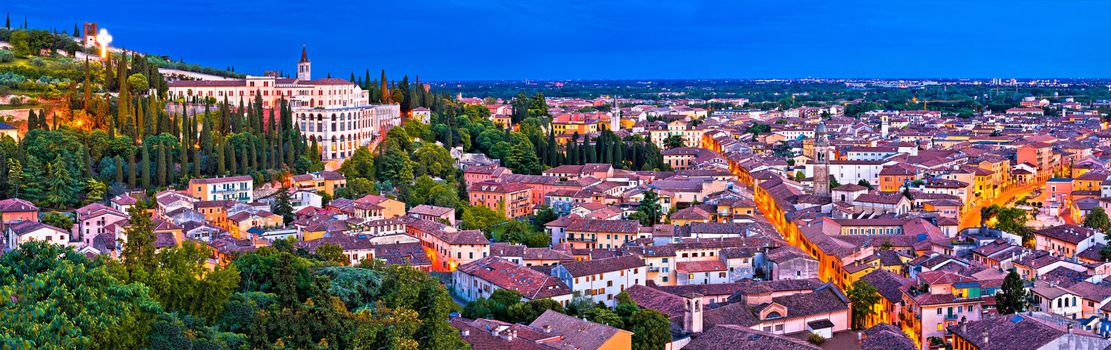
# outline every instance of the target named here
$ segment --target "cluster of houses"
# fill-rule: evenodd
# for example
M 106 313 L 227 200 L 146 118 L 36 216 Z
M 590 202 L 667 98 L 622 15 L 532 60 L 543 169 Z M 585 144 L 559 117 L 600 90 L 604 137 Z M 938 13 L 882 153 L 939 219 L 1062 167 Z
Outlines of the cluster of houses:
M 32 239 L 71 245 L 85 254 L 117 256 L 126 237 L 129 209 L 140 201 L 149 202 L 159 248 L 193 240 L 213 247 L 215 264 L 278 239 L 295 238 L 296 245 L 311 252 L 326 244 L 339 246 L 352 265 L 371 258 L 443 274 L 448 290 L 463 303 L 489 297 L 498 289 L 516 291 L 526 300 L 550 299 L 565 306 L 582 299 L 612 307 L 623 292 L 643 308 L 659 311 L 671 321 L 671 349 L 816 349 L 813 337 L 828 339 L 825 348 L 896 349 L 1102 349 L 1111 346 L 1111 280 L 1105 280 L 1111 265 L 1101 252 L 1107 245 L 1106 233 L 1079 225 L 1094 208 L 1111 209 L 1111 136 L 1097 111 L 1074 101 L 1025 100 L 1022 107 L 964 118 L 933 111 L 872 111 L 856 117 L 845 116 L 842 104 L 768 111 L 732 109 L 712 112 L 680 102 L 661 106 L 637 100 L 548 99 L 558 137 L 595 136 L 602 131 L 641 136 L 660 146 L 668 171 L 635 171 L 598 163 L 556 166 L 536 175 L 516 174 L 484 155 L 451 151 L 463 173 L 469 205 L 489 207 L 511 219 L 530 220 L 539 208 L 550 207 L 558 218 L 541 224 L 551 239 L 547 248 L 491 241 L 483 231 L 462 229 L 455 209 L 424 205 L 413 207 L 379 194 L 324 203 L 322 197 L 346 186 L 344 175 L 328 171 L 292 176 L 288 185 L 255 187 L 250 177 L 195 178 L 185 190 L 166 190 L 148 198 L 142 193 L 128 193 L 77 209 L 75 225 L 68 231 L 40 223 L 35 205 L 17 198 L 0 201 L 6 250 Z M 473 348 L 629 349 L 633 333 L 549 311 L 527 325 L 494 320 L 453 318 L 452 324 Z M 1000 316 L 996 303 L 1006 275 L 1014 269 L 1030 294 L 1030 311 Z M 1020 208 L 1028 215 L 1029 236 L 990 228 L 999 218 L 981 209 L 995 204 Z M 848 290 L 865 282 L 879 294 L 870 314 L 854 323 Z M 662 220 L 649 226 L 637 220 L 642 202 L 649 193 L 658 198 Z M 288 223 L 270 210 L 280 186 L 288 189 L 295 216 Z M 486 104 L 496 122 L 511 128 L 509 106 L 480 99 L 463 99 L 464 103 Z M 664 141 L 676 135 L 684 141 L 679 148 Z M 746 101 L 711 101 L 739 107 Z M 622 107 L 600 110 L 614 100 Z
M 773 348 L 814 346 L 775 336 L 815 333 L 834 337 L 849 328 L 845 291 L 860 280 L 874 286 L 881 297 L 854 337 L 855 346 L 878 348 L 1069 348 L 1106 347 L 1111 330 L 1111 281 L 1103 281 L 1111 264 L 1100 253 L 1108 243 L 1105 233 L 1079 225 L 1094 208 L 1111 209 L 1111 134 L 1094 108 L 1068 99 L 1057 102 L 1026 99 L 1021 107 L 964 118 L 933 111 L 875 111 L 849 118 L 839 106 L 772 110 L 732 110 L 685 114 L 672 110 L 656 114 L 624 104 L 620 111 L 552 113 L 558 122 L 571 121 L 595 127 L 560 126 L 561 132 L 593 136 L 607 128 L 621 135 L 639 135 L 654 142 L 678 134 L 686 144 L 662 152 L 671 172 L 627 171 L 604 164 L 563 165 L 536 175 L 517 175 L 490 160 L 463 164 L 472 206 L 497 202 L 507 217 L 522 218 L 544 204 L 561 216 L 545 225 L 553 240 L 547 249 L 502 246 L 492 250 L 490 258 L 465 264 L 453 273 L 453 291 L 467 300 L 488 296 L 496 289 L 514 289 L 528 298 L 549 298 L 562 302 L 584 297 L 612 306 L 617 293 L 628 292 L 641 306 L 659 310 L 673 319 L 674 338 L 693 348 L 710 348 L 731 337 L 764 337 Z M 798 311 L 799 319 L 781 320 L 783 313 L 769 311 L 769 301 L 745 301 L 756 292 L 738 291 L 753 284 L 771 289 L 779 297 L 808 295 L 841 308 Z M 1004 278 L 1012 268 L 1020 275 L 1030 296 L 1028 313 L 998 316 L 995 303 Z M 1027 213 L 1028 237 L 990 228 L 998 218 L 978 214 L 989 205 L 1016 207 Z M 655 191 L 668 214 L 665 223 L 647 227 L 629 219 L 647 191 Z M 1012 326 L 1040 335 L 1034 340 L 1009 334 L 966 330 Z M 752 133 L 754 123 L 768 125 L 768 132 Z M 784 287 L 799 281 L 812 281 L 803 288 Z M 561 262 L 537 258 L 548 251 Z M 654 129 L 671 131 L 663 137 L 653 137 Z M 707 311 L 696 316 L 694 300 Z M 767 312 L 783 322 L 767 322 Z

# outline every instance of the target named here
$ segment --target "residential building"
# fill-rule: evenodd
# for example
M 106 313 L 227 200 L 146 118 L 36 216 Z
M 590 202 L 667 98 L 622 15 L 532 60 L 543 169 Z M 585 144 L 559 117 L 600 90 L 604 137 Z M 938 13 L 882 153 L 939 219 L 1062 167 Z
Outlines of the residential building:
M 211 178 L 206 178 L 190 179 L 188 187 L 190 196 L 202 201 L 225 200 L 232 200 L 246 203 L 254 201 L 253 192 L 253 178 L 249 176 L 244 175 L 242 176 L 235 176 Z

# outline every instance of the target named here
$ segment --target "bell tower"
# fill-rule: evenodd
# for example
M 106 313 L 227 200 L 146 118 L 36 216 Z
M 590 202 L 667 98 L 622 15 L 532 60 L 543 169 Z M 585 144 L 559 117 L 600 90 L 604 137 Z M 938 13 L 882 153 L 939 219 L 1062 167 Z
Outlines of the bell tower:
M 298 69 L 297 80 L 311 80 L 311 64 L 307 56 L 307 49 L 303 45 L 301 57 L 298 63 Z
M 613 98 L 613 104 L 611 112 L 611 119 L 609 125 L 610 131 L 617 132 L 620 128 L 621 116 L 621 112 L 620 107 L 618 103 L 618 99 L 615 94 Z
M 819 122 L 816 127 L 814 135 L 814 154 L 813 179 L 815 195 L 822 196 L 830 196 L 829 166 L 830 144 L 828 139 L 826 126 L 823 122 Z
M 885 114 L 881 116 L 881 138 L 886 139 L 888 138 L 889 130 L 889 117 Z

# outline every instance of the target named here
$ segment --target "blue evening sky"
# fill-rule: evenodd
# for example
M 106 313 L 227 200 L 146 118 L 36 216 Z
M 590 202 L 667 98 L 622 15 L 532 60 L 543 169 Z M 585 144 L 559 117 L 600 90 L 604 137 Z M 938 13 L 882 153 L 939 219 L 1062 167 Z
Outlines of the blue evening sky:
M 1111 1 L 1094 0 L 844 1 L 823 0 L 721 1 L 546 1 L 518 0 L 442 1 L 410 0 L 396 1 L 176 0 L 116 1 L 8 0 L 0 2 L 0 11 L 11 12 L 14 27 L 27 18 L 31 27 L 71 30 L 75 22 L 96 21 L 114 35 L 116 45 L 222 68 L 233 64 L 238 71 L 256 74 L 269 69 L 293 72 L 303 43 L 308 45 L 315 75 L 349 76 L 352 71 L 387 69 L 391 76 L 420 75 L 422 80 L 491 79 L 752 78 L 843 77 L 970 77 L 976 78 L 1111 77 Z

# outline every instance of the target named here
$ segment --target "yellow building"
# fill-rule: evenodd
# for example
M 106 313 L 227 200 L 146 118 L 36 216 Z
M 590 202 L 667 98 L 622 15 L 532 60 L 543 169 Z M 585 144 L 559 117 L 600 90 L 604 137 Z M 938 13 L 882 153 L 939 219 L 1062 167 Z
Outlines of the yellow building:
M 506 128 L 507 126 L 511 125 L 511 116 L 507 115 L 495 115 L 490 117 L 494 124 L 502 128 Z
M 215 201 L 198 201 L 195 205 L 197 211 L 204 215 L 206 221 L 233 234 L 238 239 L 243 239 L 243 237 L 236 235 L 231 227 L 227 214 L 227 207 L 230 207 L 235 202 L 228 200 L 217 200 Z
M 342 173 L 331 171 L 321 171 L 317 172 L 304 174 L 293 176 L 291 182 L 293 187 L 304 189 L 311 189 L 317 192 L 321 192 L 326 193 L 331 196 L 335 196 L 336 189 L 346 188 L 346 178 Z
M 243 175 L 239 176 L 191 179 L 188 186 L 189 194 L 196 199 L 204 201 L 221 200 L 234 200 L 242 202 L 253 202 L 253 178 L 250 176 Z
M 263 228 L 274 228 L 283 226 L 284 222 L 282 217 L 266 211 L 260 211 L 256 213 L 251 213 L 246 211 L 242 211 L 228 217 L 230 232 L 235 237 L 245 237 L 248 230 L 254 227 Z
M 553 130 L 555 134 L 572 134 L 576 133 L 583 135 L 589 132 L 597 132 L 602 124 L 602 118 L 595 114 L 573 113 L 564 114 L 554 117 L 551 123 Z
M 405 203 L 388 198 L 376 195 L 368 195 L 355 200 L 355 212 L 356 216 L 362 219 L 370 220 L 387 219 L 405 215 Z

